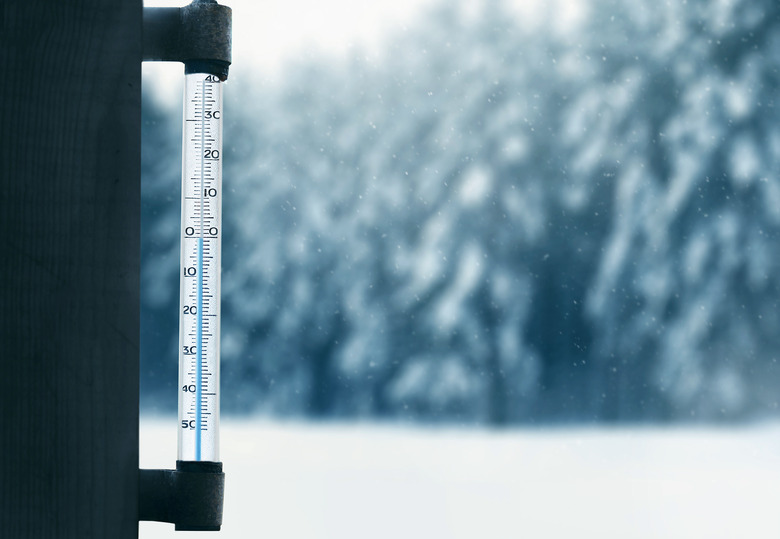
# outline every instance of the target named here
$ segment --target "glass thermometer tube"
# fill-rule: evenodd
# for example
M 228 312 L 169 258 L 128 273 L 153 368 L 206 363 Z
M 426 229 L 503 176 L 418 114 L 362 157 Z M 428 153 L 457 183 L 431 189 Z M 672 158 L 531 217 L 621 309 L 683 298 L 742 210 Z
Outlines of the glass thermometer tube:
M 222 84 L 217 76 L 204 73 L 185 74 L 182 185 L 179 353 L 179 416 L 178 461 L 219 461 L 219 400 L 221 225 Z

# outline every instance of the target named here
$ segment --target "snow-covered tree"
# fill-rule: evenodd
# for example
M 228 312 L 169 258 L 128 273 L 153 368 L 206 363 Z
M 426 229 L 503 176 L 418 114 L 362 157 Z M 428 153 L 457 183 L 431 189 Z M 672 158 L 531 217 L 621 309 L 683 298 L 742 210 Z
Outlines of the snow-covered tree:
M 235 111 L 225 129 L 223 305 L 223 378 L 226 410 L 308 415 L 398 417 L 500 424 L 531 420 L 588 419 L 732 418 L 776 409 L 778 326 L 778 261 L 772 255 L 780 225 L 780 131 L 775 103 L 780 57 L 779 8 L 772 1 L 671 2 L 591 0 L 578 24 L 558 25 L 559 11 L 549 9 L 546 23 L 533 29 L 523 25 L 510 1 L 463 2 L 441 6 L 389 44 L 378 60 L 355 55 L 349 62 L 307 60 L 290 68 L 282 84 L 229 85 L 227 109 Z M 178 246 L 178 169 L 161 155 L 176 152 L 152 129 L 145 136 L 145 260 L 146 355 L 157 355 L 175 339 Z M 160 367 L 155 356 L 146 362 L 166 377 L 176 362 Z M 151 128 L 165 120 L 148 107 L 146 125 Z
M 585 177 L 597 178 L 607 166 L 615 174 L 611 230 L 587 307 L 599 331 L 600 354 L 610 369 L 609 415 L 738 416 L 751 410 L 776 407 L 775 388 L 780 375 L 776 364 L 778 269 L 776 256 L 780 194 L 778 113 L 775 104 L 780 56 L 780 5 L 771 1 L 660 3 L 637 0 L 631 3 L 601 2 L 594 4 L 591 29 L 583 34 L 582 50 L 596 65 L 569 113 L 567 135 Z M 653 403 L 635 399 L 636 389 L 654 388 Z

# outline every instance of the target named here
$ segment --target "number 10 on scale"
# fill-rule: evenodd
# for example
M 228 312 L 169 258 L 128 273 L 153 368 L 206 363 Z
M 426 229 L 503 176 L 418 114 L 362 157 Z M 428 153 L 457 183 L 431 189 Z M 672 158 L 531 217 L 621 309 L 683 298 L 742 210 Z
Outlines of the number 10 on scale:
M 219 395 L 220 315 L 222 148 L 222 84 L 216 76 L 203 73 L 186 74 L 185 89 L 183 141 L 179 350 L 179 428 L 178 461 L 219 461 Z

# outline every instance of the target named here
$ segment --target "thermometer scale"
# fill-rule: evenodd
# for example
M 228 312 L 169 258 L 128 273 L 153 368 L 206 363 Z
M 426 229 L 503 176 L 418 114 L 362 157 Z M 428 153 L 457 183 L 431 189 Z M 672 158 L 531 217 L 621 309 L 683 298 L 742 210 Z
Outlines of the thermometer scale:
M 220 351 L 220 312 L 222 153 L 222 83 L 216 75 L 205 73 L 187 73 L 185 82 L 183 140 L 181 227 L 180 317 L 179 330 L 179 416 L 178 461 L 219 461 L 219 373 Z

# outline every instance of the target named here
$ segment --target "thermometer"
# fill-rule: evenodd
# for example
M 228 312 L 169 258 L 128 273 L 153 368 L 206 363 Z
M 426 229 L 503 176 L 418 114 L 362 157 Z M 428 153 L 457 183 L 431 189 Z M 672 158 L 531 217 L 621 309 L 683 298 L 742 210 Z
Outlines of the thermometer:
M 183 125 L 181 206 L 179 331 L 178 422 L 178 456 L 175 469 L 140 470 L 138 481 L 138 519 L 174 523 L 176 530 L 220 531 L 222 522 L 225 477 L 219 455 L 220 325 L 222 146 L 222 84 L 227 79 L 231 58 L 231 9 L 212 0 L 194 0 L 182 8 L 143 8 L 143 60 L 148 61 L 175 61 L 184 63 L 185 81 Z
M 181 201 L 181 245 L 179 351 L 179 409 L 178 461 L 219 461 L 220 291 L 221 256 L 222 142 L 222 82 L 215 74 L 186 72 L 183 124 L 183 155 Z

